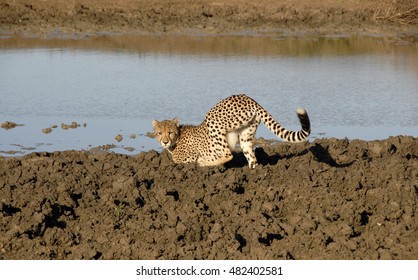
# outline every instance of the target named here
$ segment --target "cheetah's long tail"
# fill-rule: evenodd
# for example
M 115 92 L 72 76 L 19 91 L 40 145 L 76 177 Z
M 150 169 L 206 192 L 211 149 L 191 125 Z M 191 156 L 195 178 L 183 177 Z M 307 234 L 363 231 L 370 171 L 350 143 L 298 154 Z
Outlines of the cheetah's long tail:
M 288 130 L 278 123 L 268 112 L 264 110 L 264 112 L 260 114 L 261 119 L 266 126 L 277 136 L 282 139 L 286 141 L 293 142 L 301 142 L 306 141 L 311 131 L 310 122 L 309 117 L 305 109 L 299 108 L 296 112 L 300 122 L 301 126 L 301 130 L 295 131 Z

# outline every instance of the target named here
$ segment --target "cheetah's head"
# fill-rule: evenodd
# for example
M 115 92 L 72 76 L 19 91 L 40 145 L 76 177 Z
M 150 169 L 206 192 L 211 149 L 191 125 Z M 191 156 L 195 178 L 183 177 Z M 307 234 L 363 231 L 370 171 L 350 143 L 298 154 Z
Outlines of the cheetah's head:
M 154 119 L 152 123 L 154 131 L 154 136 L 161 145 L 162 147 L 170 150 L 170 148 L 174 147 L 178 140 L 179 134 L 179 121 L 176 117 L 172 120 L 164 120 L 160 122 Z

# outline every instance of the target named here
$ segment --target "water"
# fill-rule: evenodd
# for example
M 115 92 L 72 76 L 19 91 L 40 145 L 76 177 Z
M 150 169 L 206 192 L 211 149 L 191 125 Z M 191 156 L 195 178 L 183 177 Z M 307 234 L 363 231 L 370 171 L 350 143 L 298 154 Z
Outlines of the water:
M 33 151 L 49 151 L 73 149 L 87 149 L 106 144 L 115 144 L 114 151 L 132 154 L 151 149 L 161 150 L 156 142 L 145 135 L 152 130 L 151 121 L 177 117 L 184 123 L 197 124 L 202 121 L 206 112 L 216 103 L 229 95 L 243 92 L 252 97 L 274 115 L 279 122 L 289 129 L 299 129 L 295 109 L 304 106 L 310 115 L 313 131 L 311 139 L 322 137 L 333 137 L 355 139 L 382 139 L 392 135 L 418 135 L 418 47 L 414 45 L 397 45 L 383 38 L 361 37 L 334 38 L 330 37 L 312 38 L 225 36 L 216 37 L 152 36 L 102 36 L 77 40 L 63 39 L 4 38 L 0 40 L 0 122 L 11 121 L 25 125 L 9 130 L 0 129 L 0 152 L 14 151 L 23 154 Z M 61 123 L 72 123 L 87 124 L 76 129 L 64 130 L 60 128 Z M 276 138 L 262 124 L 257 135 L 270 139 Z M 58 125 L 50 134 L 43 134 L 41 129 Z M 124 139 L 119 143 L 113 138 L 120 133 Z

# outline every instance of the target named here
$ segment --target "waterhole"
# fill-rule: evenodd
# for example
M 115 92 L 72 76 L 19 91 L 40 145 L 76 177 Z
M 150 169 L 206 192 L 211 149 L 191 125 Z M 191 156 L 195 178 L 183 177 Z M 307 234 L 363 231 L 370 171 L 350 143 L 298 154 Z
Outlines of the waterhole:
M 2 155 L 40 151 L 107 149 L 128 154 L 152 149 L 161 150 L 155 140 L 145 135 L 152 130 L 151 121 L 176 118 L 186 124 L 199 124 L 209 109 L 222 99 L 232 94 L 245 93 L 257 101 L 288 129 L 298 130 L 299 126 L 295 111 L 302 106 L 310 115 L 312 127 L 311 139 L 329 137 L 370 140 L 387 138 L 392 135 L 418 135 L 418 47 L 414 45 L 399 45 L 385 38 L 367 37 L 291 37 L 269 36 L 149 36 L 129 35 L 107 36 L 103 35 L 83 38 L 47 39 L 9 37 L 0 39 L 0 124 L 9 121 L 24 125 L 9 129 L 0 129 L 0 151 Z M 259 138 L 276 139 L 262 124 L 256 133 Z M 69 129 L 62 128 L 73 123 L 79 124 Z

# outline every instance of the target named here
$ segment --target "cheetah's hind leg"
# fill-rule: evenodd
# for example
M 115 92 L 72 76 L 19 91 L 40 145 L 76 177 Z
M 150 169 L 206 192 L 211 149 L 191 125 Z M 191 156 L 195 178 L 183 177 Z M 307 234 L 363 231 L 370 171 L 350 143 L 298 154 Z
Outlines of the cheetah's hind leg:
M 211 137 L 211 142 L 213 143 L 208 150 L 208 154 L 201 156 L 198 160 L 198 164 L 201 166 L 214 166 L 221 165 L 231 160 L 232 160 L 233 156 L 229 147 L 229 142 L 228 144 L 226 135 L 216 135 L 215 137 Z
M 259 123 L 255 122 L 248 127 L 240 131 L 239 138 L 239 142 L 242 149 L 243 153 L 247 160 L 249 165 L 249 168 L 252 169 L 256 167 L 257 165 L 257 160 L 255 155 L 254 150 L 253 144 L 254 138 L 258 124 Z
M 221 165 L 231 160 L 233 157 L 231 153 L 228 154 L 230 155 L 226 155 L 222 157 L 217 157 L 219 156 L 213 157 L 200 157 L 197 162 L 201 166 L 216 166 Z

